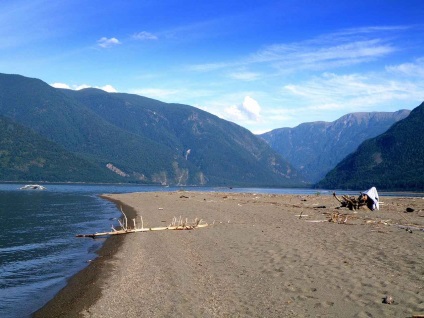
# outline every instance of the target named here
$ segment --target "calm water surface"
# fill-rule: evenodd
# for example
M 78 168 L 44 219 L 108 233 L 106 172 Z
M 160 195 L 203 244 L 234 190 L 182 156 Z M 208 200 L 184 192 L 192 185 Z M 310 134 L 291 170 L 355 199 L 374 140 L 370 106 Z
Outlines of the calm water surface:
M 47 190 L 43 191 L 35 190 L 17 190 L 22 185 L 14 184 L 0 184 L 0 317 L 27 317 L 53 297 L 66 284 L 66 280 L 87 265 L 90 259 L 96 257 L 95 252 L 105 240 L 77 239 L 75 235 L 81 233 L 88 233 L 110 229 L 112 224 L 116 226 L 116 218 L 121 215 L 113 203 L 97 197 L 103 193 L 130 192 L 160 190 L 161 188 L 126 186 L 70 185 L 46 185 Z
M 112 225 L 117 226 L 117 219 L 121 214 L 113 203 L 100 198 L 98 194 L 159 191 L 174 191 L 181 188 L 127 185 L 106 185 L 46 184 L 47 190 L 42 191 L 32 190 L 19 190 L 20 184 L 0 184 L 0 317 L 28 317 L 53 297 L 66 284 L 66 280 L 89 264 L 89 260 L 96 257 L 95 253 L 101 246 L 105 239 L 87 239 L 75 238 L 76 234 L 108 230 Z M 257 189 L 199 188 L 184 188 L 185 190 L 263 193 L 288 194 L 316 194 L 318 190 L 300 189 Z M 320 191 L 321 194 L 332 194 L 327 191 Z

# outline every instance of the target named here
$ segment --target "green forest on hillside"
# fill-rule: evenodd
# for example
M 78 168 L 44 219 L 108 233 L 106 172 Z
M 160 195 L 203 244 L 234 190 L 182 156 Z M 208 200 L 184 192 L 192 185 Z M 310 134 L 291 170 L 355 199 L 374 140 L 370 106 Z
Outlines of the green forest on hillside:
M 101 168 L 90 162 L 82 159 L 69 152 L 50 141 L 38 135 L 33 131 L 12 122 L 4 117 L 0 117 L 0 177 L 2 180 L 15 181 L 26 181 L 31 180 L 56 182 L 66 180 L 76 182 L 80 182 L 84 181 L 89 182 L 118 181 L 119 179 L 111 172 Z
M 31 130 L 34 134 L 53 144 L 38 144 L 39 151 L 45 151 L 54 145 L 59 149 L 73 155 L 76 163 L 78 158 L 88 168 L 79 170 L 89 174 L 92 168 L 101 169 L 91 176 L 87 175 L 86 180 L 100 179 L 112 182 L 137 182 L 159 184 L 193 185 L 252 186 L 299 186 L 303 184 L 301 178 L 291 166 L 266 143 L 244 128 L 191 106 L 178 104 L 170 104 L 131 94 L 108 93 L 98 89 L 87 89 L 76 91 L 53 88 L 40 80 L 16 75 L 0 74 L 0 114 L 14 123 Z M 66 174 L 42 174 L 47 165 L 35 166 L 26 171 L 27 177 L 48 180 L 72 181 L 79 177 L 65 177 Z M 16 165 L 5 165 L 2 179 L 7 181 L 13 170 L 22 178 L 26 178 Z M 122 175 L 116 174 L 107 169 L 107 165 L 117 172 Z M 35 151 L 27 153 L 35 155 Z M 63 164 L 57 160 L 58 166 Z
M 413 110 L 407 118 L 396 123 L 385 133 L 375 138 L 366 141 L 359 147 L 357 151 L 350 155 L 341 162 L 321 181 L 315 186 L 325 188 L 356 189 L 367 188 L 371 186 L 387 190 L 403 190 L 424 191 L 424 103 Z

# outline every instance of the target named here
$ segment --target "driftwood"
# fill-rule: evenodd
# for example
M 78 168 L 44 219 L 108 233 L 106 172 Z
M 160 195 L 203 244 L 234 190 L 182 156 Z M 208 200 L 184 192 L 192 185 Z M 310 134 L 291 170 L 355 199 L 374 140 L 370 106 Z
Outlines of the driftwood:
M 361 199 L 361 195 L 358 197 L 343 195 L 341 196 L 342 200 L 337 197 L 335 192 L 333 192 L 333 195 L 336 200 L 340 202 L 341 206 L 342 207 L 346 207 L 350 210 L 356 210 L 362 207 L 363 206 L 367 206 L 367 202 L 366 201 Z
M 349 220 L 349 215 L 342 214 L 337 212 L 335 212 L 331 214 L 329 220 L 327 221 L 334 223 L 343 224 L 347 224 L 348 218 Z
M 202 219 L 196 219 L 190 223 L 186 217 L 185 221 L 181 216 L 178 220 L 175 216 L 172 221 L 168 226 L 164 227 L 149 227 L 145 228 L 142 216 L 140 216 L 141 223 L 137 227 L 136 219 L 132 219 L 133 223 L 133 229 L 128 225 L 128 221 L 127 217 L 121 207 L 121 211 L 123 215 L 123 220 L 118 220 L 120 227 L 119 231 L 112 226 L 112 231 L 106 232 L 99 232 L 91 234 L 77 234 L 76 237 L 88 237 L 93 238 L 104 236 L 115 235 L 119 235 L 132 233 L 143 232 L 155 231 L 166 230 L 191 230 L 208 226 L 208 223 L 202 223 Z

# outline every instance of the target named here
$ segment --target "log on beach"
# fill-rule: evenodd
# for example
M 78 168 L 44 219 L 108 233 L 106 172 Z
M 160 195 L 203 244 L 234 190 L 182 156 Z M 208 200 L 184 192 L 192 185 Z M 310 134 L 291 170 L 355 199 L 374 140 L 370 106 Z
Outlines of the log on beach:
M 412 316 L 424 313 L 423 275 L 424 271 L 423 231 L 408 232 L 398 226 L 408 225 L 423 228 L 424 219 L 419 214 L 424 208 L 424 200 L 411 198 L 384 198 L 385 206 L 379 212 L 342 210 L 332 196 L 314 195 L 284 195 L 184 192 L 164 192 L 109 195 L 104 197 L 124 205 L 125 214 L 134 213 L 127 218 L 143 217 L 145 227 L 167 226 L 170 219 L 180 215 L 189 219 L 201 218 L 210 225 L 200 230 L 176 231 L 155 231 L 112 236 L 106 242 L 117 242 L 115 253 L 105 257 L 101 254 L 88 268 L 99 266 L 94 278 L 72 298 L 72 292 L 65 288 L 62 293 L 67 300 L 60 306 L 60 299 L 55 299 L 35 317 L 179 317 L 183 316 L 206 317 L 250 316 L 255 317 L 315 317 L 323 314 L 331 317 L 376 316 Z M 343 223 L 328 222 L 335 213 L 342 215 Z M 390 305 L 381 302 L 388 295 L 393 295 L 394 303 Z M 413 207 L 415 211 L 403 216 L 406 207 Z M 96 297 L 85 298 L 92 291 Z M 60 310 L 53 313 L 54 306 Z

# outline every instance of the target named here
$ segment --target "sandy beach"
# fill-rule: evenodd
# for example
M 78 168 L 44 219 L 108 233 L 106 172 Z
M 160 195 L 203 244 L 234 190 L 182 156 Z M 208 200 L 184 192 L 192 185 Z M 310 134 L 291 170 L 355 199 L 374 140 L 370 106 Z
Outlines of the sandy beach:
M 144 227 L 161 227 L 169 225 L 174 217 L 191 220 L 199 218 L 210 225 L 206 227 L 190 230 L 169 230 L 135 233 L 110 237 L 96 259 L 84 270 L 71 279 L 67 286 L 50 302 L 33 316 L 38 317 L 411 317 L 424 315 L 424 230 L 424 198 L 410 198 L 381 197 L 382 204 L 379 211 L 370 211 L 365 208 L 353 212 L 343 207 L 330 195 L 281 195 L 191 192 L 172 192 L 119 194 L 103 196 L 122 206 L 129 219 L 143 217 Z M 391 305 L 382 301 L 388 295 L 394 300 Z M 406 212 L 406 208 L 412 208 L 414 212 Z M 329 222 L 331 215 L 336 222 Z

